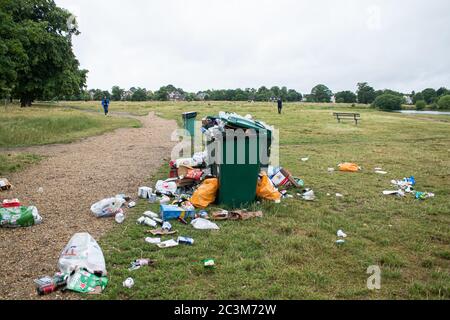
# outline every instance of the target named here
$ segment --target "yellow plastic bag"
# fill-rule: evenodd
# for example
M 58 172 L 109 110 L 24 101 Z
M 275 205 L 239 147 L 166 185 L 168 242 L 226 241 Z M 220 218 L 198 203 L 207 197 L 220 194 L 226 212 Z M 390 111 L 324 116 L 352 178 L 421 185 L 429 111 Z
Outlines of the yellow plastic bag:
M 268 200 L 277 201 L 281 200 L 282 195 L 276 189 L 272 184 L 270 180 L 267 175 L 267 174 L 263 173 L 261 178 L 258 182 L 256 193 L 258 198 Z
M 343 163 L 339 165 L 339 170 L 345 172 L 357 172 L 361 169 L 360 168 L 357 164 L 353 163 Z
M 217 178 L 212 178 L 204 181 L 200 186 L 194 193 L 190 200 L 191 203 L 197 208 L 203 209 L 208 207 L 211 204 L 215 202 L 217 193 L 219 189 L 219 182 Z

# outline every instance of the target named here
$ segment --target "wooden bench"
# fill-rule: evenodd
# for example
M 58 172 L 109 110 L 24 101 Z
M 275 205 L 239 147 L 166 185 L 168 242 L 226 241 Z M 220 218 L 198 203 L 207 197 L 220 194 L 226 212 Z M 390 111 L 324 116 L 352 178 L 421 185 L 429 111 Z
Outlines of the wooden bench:
M 333 116 L 336 117 L 339 123 L 341 122 L 341 119 L 353 119 L 355 122 L 357 126 L 358 124 L 358 122 L 361 118 L 359 113 L 333 113 Z

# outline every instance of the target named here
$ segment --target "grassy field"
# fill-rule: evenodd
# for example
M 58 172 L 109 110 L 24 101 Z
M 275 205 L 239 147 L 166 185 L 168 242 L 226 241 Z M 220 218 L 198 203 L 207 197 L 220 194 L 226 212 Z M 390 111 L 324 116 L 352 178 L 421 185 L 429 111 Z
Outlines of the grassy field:
M 145 243 L 146 227 L 135 225 L 135 220 L 146 210 L 158 211 L 158 207 L 141 201 L 135 209 L 128 211 L 127 220 L 99 241 L 106 258 L 110 282 L 106 291 L 95 299 L 450 299 L 450 116 L 408 115 L 380 112 L 363 106 L 286 104 L 283 116 L 277 115 L 275 104 L 257 103 L 194 102 L 190 103 L 153 102 L 143 103 L 112 103 L 110 110 L 140 115 L 153 111 L 165 118 L 176 119 L 181 125 L 181 113 L 188 111 L 199 111 L 199 117 L 216 113 L 221 110 L 249 114 L 280 129 L 280 156 L 282 165 L 301 178 L 316 192 L 317 199 L 314 203 L 297 199 L 283 200 L 281 204 L 262 203 L 250 209 L 262 209 L 265 218 L 240 222 L 219 222 L 220 230 L 215 232 L 201 231 L 173 222 L 180 235 L 193 237 L 196 242 L 193 247 L 181 246 L 163 250 Z M 392 189 L 389 181 L 411 175 L 416 177 L 418 190 L 434 192 L 437 197 L 424 201 L 384 196 L 381 191 Z M 380 265 L 382 272 L 382 288 L 378 291 L 368 291 L 366 269 L 372 265 Z M 43 108 L 27 109 L 33 119 L 34 114 L 76 115 L 80 117 L 97 117 L 77 110 L 53 109 Z M 340 124 L 330 115 L 336 110 L 361 112 L 362 122 L 357 127 L 350 121 Z M 328 173 L 327 168 L 344 161 L 354 161 L 364 168 L 360 173 Z M 127 270 L 131 261 L 137 258 L 149 258 L 157 260 L 156 266 L 131 272 Z M 62 102 L 63 106 L 101 113 L 98 102 Z M 337 229 L 342 229 L 349 235 L 343 247 L 335 245 Z M 162 167 L 157 176 L 147 178 L 151 187 L 159 179 L 168 177 L 168 167 Z M 217 266 L 215 270 L 205 270 L 200 261 L 207 258 L 215 259 Z M 132 289 L 122 288 L 122 282 L 131 275 L 136 283 Z M 385 176 L 374 174 L 374 167 L 381 167 L 389 173 Z M 15 116 L 29 117 L 18 109 Z M 301 162 L 300 158 L 310 156 L 309 162 Z M 3 126 L 8 115 L 1 114 Z M 81 134 L 74 128 L 72 138 Z M 336 198 L 334 193 L 342 193 L 344 198 Z M 61 142 L 48 139 L 46 143 Z M 91 131 L 81 130 L 84 135 Z
M 163 250 L 144 242 L 146 227 L 135 225 L 135 221 L 147 208 L 158 212 L 158 207 L 141 201 L 135 209 L 129 211 L 125 224 L 120 226 L 99 241 L 105 253 L 110 279 L 109 287 L 98 299 L 374 299 L 450 299 L 450 293 L 450 126 L 450 117 L 414 116 L 379 112 L 372 109 L 342 105 L 331 106 L 288 104 L 282 116 L 277 115 L 273 104 L 215 103 L 136 103 L 112 104 L 111 109 L 142 114 L 152 110 L 163 117 L 181 120 L 180 113 L 187 111 L 197 111 L 203 116 L 223 110 L 249 114 L 281 129 L 280 152 L 282 165 L 301 178 L 316 192 L 317 199 L 314 203 L 297 199 L 284 200 L 278 205 L 263 203 L 254 207 L 264 210 L 264 219 L 241 222 L 219 222 L 221 230 L 216 232 L 198 231 L 175 222 L 174 225 L 181 235 L 193 237 L 196 242 L 193 247 L 182 246 Z M 381 195 L 383 190 L 391 189 L 390 180 L 411 175 L 416 177 L 418 190 L 434 192 L 437 197 L 420 202 L 411 197 L 399 198 Z M 382 271 L 382 288 L 378 291 L 368 291 L 366 269 L 372 265 L 379 265 Z M 338 124 L 331 114 L 335 110 L 361 112 L 362 122 L 358 127 L 352 122 Z M 361 173 L 328 173 L 327 168 L 344 161 L 353 161 L 364 167 Z M 156 266 L 131 272 L 127 270 L 131 261 L 137 258 L 157 259 Z M 349 236 L 343 246 L 335 245 L 337 229 L 343 229 Z M 212 271 L 205 270 L 200 261 L 207 258 L 214 258 L 218 267 Z M 136 285 L 131 289 L 122 288 L 122 283 L 129 275 L 135 279 Z M 157 177 L 148 177 L 151 184 L 168 175 L 168 167 L 163 167 Z M 385 176 L 374 174 L 374 168 L 380 166 L 389 173 Z M 84 110 L 98 108 L 94 103 L 83 103 Z M 311 159 L 305 163 L 299 160 L 306 155 Z M 344 198 L 336 198 L 335 193 L 342 193 Z
M 0 154 L 0 177 L 5 176 L 10 173 L 12 173 L 23 169 L 40 161 L 43 157 L 33 154 L 24 153 L 20 154 Z
M 136 127 L 140 126 L 139 121 L 129 118 L 107 117 L 95 114 L 90 114 L 77 110 L 61 108 L 56 106 L 37 105 L 32 108 L 23 108 L 9 106 L 7 109 L 1 108 L 0 117 L 0 148 L 5 147 L 18 147 L 59 143 L 68 143 L 83 138 L 94 135 L 98 135 L 121 127 Z

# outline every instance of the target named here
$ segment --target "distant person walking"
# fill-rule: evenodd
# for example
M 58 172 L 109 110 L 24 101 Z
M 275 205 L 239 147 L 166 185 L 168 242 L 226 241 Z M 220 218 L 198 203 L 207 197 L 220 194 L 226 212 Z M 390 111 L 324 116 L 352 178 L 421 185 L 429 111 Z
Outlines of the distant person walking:
M 280 98 L 277 99 L 278 109 L 278 113 L 280 114 L 282 113 L 283 103 L 282 99 Z
M 107 116 L 109 112 L 109 105 L 110 101 L 105 95 L 104 98 L 102 100 L 102 104 L 105 114 L 105 116 Z

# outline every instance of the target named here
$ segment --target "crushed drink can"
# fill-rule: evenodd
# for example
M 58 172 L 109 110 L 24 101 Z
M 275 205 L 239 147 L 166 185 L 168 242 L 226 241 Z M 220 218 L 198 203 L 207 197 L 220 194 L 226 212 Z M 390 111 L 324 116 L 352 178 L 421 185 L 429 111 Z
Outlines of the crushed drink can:
M 194 239 L 187 237 L 180 236 L 180 238 L 179 236 L 177 240 L 179 244 L 193 245 L 194 243 Z
M 167 221 L 162 224 L 162 229 L 165 230 L 169 231 L 172 230 L 172 225 L 168 222 Z
M 204 210 L 200 210 L 202 211 L 199 211 L 199 216 L 202 218 L 206 219 L 208 216 L 208 212 Z
M 204 267 L 209 269 L 213 269 L 215 266 L 215 261 L 212 259 L 207 259 L 203 260 Z

